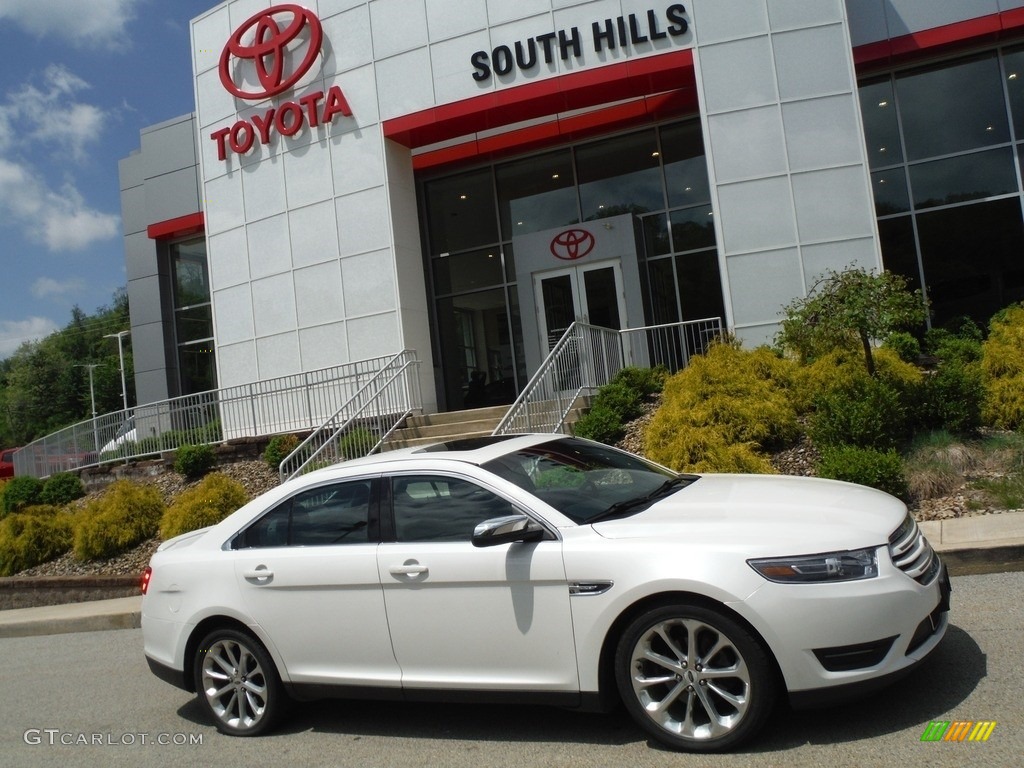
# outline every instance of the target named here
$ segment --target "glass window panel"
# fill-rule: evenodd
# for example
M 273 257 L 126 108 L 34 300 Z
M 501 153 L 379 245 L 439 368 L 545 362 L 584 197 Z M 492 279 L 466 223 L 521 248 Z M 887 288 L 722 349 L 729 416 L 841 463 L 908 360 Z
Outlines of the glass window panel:
M 425 187 L 431 255 L 436 255 L 464 250 L 498 242 L 498 233 L 490 168 L 428 182 Z
M 921 286 L 920 273 L 912 219 L 908 216 L 883 220 L 878 222 L 884 269 L 902 276 L 908 280 L 908 287 L 912 290 L 919 290 Z
M 897 77 L 896 85 L 908 159 L 913 160 L 953 153 L 1008 141 L 1009 137 L 1005 104 L 997 59 L 994 53 L 983 57 L 904 74 Z
M 362 480 L 311 489 L 295 496 L 292 500 L 290 535 L 290 546 L 322 546 L 359 543 L 367 543 L 368 531 L 371 481 Z
M 205 240 L 189 241 L 170 245 L 172 267 L 174 278 L 174 300 L 176 308 L 210 302 L 210 297 Z
M 1017 141 L 1024 140 L 1024 49 L 1004 54 L 1004 64 L 1006 76 L 1006 84 L 1016 137 Z
M 654 131 L 651 130 L 579 147 L 576 152 L 578 181 L 583 219 L 588 221 L 628 213 L 639 214 L 665 208 L 660 170 L 660 158 Z
M 702 252 L 676 256 L 676 268 L 683 321 L 715 317 L 725 318 L 724 306 L 717 251 L 711 250 Z
M 455 477 L 427 475 L 411 475 L 392 478 L 392 493 L 396 538 L 400 542 L 459 541 L 469 542 L 476 526 L 485 520 L 515 514 L 516 510 L 512 504 L 486 489 L 473 483 Z
M 876 172 L 871 175 L 876 215 L 883 216 L 910 211 L 909 193 L 907 187 L 904 166 L 897 168 Z
M 513 345 L 510 335 L 509 313 L 503 289 L 499 288 L 437 300 L 437 314 L 447 406 L 450 410 L 510 403 L 515 396 Z
M 441 295 L 466 291 L 494 285 L 500 285 L 503 280 L 500 248 L 495 246 L 491 248 L 433 259 L 435 293 Z
M 675 322 L 679 320 L 679 313 L 676 294 L 676 282 L 671 258 L 654 260 L 647 263 L 648 269 L 650 293 L 650 300 L 653 319 L 655 324 Z
M 883 80 L 866 83 L 859 88 L 859 95 L 870 167 L 875 168 L 900 163 L 903 159 L 895 101 L 890 77 Z
M 1013 198 L 921 214 L 917 219 L 925 277 L 933 313 L 933 321 L 939 325 L 961 316 L 968 316 L 984 324 L 997 309 L 1024 298 L 1024 224 L 1021 217 L 1020 199 Z
M 506 280 L 511 283 L 515 283 L 517 279 L 513 244 L 510 242 L 506 242 L 502 248 Z
M 995 196 L 1017 191 L 1017 184 L 1011 148 L 1005 148 L 955 157 L 909 166 L 911 184 L 916 208 L 923 208 Z
M 580 222 L 573 172 L 571 151 L 568 149 L 496 167 L 496 180 L 503 239 Z
M 571 275 L 565 274 L 545 278 L 541 280 L 541 289 L 544 312 L 545 325 L 548 336 L 548 349 L 552 349 L 571 324 L 576 320 L 576 301 L 573 290 Z
M 200 340 L 213 338 L 212 315 L 210 303 L 199 306 L 194 306 L 183 310 L 179 310 L 175 313 L 177 342 L 181 344 Z
M 512 336 L 512 353 L 514 358 L 515 374 L 518 379 L 518 385 L 513 385 L 513 391 L 517 394 L 529 379 L 526 368 L 521 317 L 517 286 L 509 286 L 508 295 L 510 310 L 510 329 Z
M 716 242 L 711 206 L 707 205 L 696 208 L 674 211 L 670 214 L 673 248 L 675 252 L 692 250 L 714 246 Z
M 583 289 L 586 297 L 587 313 L 590 324 L 606 328 L 617 330 L 621 329 L 621 324 L 618 301 L 618 291 L 616 287 L 614 268 L 593 269 L 583 272 Z
M 671 247 L 666 216 L 662 214 L 643 217 L 643 228 L 645 253 L 648 258 L 657 256 L 666 255 L 671 252 Z
M 178 347 L 179 357 L 179 376 L 181 384 L 181 394 L 186 395 L 213 390 L 217 388 L 217 384 L 214 349 L 211 341 L 204 343 L 182 346 Z
M 669 207 L 677 207 L 705 203 L 710 200 L 710 192 L 701 126 L 699 121 L 689 121 L 661 129 L 661 144 Z

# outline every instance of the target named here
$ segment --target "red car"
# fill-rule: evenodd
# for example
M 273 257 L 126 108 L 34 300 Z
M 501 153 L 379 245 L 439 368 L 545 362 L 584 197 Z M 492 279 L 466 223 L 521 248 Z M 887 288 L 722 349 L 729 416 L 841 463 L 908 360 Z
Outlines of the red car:
M 0 479 L 6 479 L 14 476 L 14 468 L 13 459 L 14 453 L 19 449 L 15 448 L 5 449 L 0 453 Z

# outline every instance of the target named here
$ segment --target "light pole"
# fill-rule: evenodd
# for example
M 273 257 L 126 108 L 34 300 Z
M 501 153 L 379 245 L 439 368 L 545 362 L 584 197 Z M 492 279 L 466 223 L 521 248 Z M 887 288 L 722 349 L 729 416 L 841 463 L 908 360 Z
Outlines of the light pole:
M 123 345 L 122 341 L 124 336 L 130 334 L 130 330 L 125 330 L 112 334 L 104 335 L 104 338 L 117 338 L 118 343 L 119 361 L 123 402 L 124 411 L 126 415 L 128 410 L 127 391 L 125 381 L 124 359 L 123 352 Z
M 90 390 L 91 412 L 94 437 L 94 449 L 98 454 L 98 438 L 96 421 L 97 415 L 95 402 L 93 370 L 101 364 L 79 364 L 74 367 L 84 367 L 88 369 Z

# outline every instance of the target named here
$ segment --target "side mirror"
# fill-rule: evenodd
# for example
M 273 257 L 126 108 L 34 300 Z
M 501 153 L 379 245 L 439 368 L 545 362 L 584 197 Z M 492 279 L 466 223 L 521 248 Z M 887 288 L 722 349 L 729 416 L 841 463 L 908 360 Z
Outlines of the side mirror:
M 538 523 L 525 515 L 512 515 L 487 520 L 477 525 L 472 538 L 472 542 L 475 547 L 487 547 L 518 542 L 533 542 L 543 540 L 546 535 L 546 530 Z

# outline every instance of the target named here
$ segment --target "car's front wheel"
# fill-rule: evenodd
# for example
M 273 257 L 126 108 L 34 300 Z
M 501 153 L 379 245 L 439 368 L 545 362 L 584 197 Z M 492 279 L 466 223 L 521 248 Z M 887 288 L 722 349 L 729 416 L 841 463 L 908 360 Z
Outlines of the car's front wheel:
M 218 629 L 207 635 L 201 643 L 194 662 L 195 685 L 199 701 L 221 732 L 237 736 L 254 736 L 263 733 L 273 726 L 282 714 L 287 704 L 287 697 L 273 662 L 264 647 L 250 634 L 231 629 Z
M 742 625 L 726 615 L 699 605 L 675 604 L 652 609 L 635 618 L 620 638 L 615 659 L 617 684 L 626 707 L 636 722 L 657 740 L 675 749 L 706 752 L 733 748 L 752 736 L 762 725 L 774 703 L 777 687 L 772 665 L 764 648 Z

